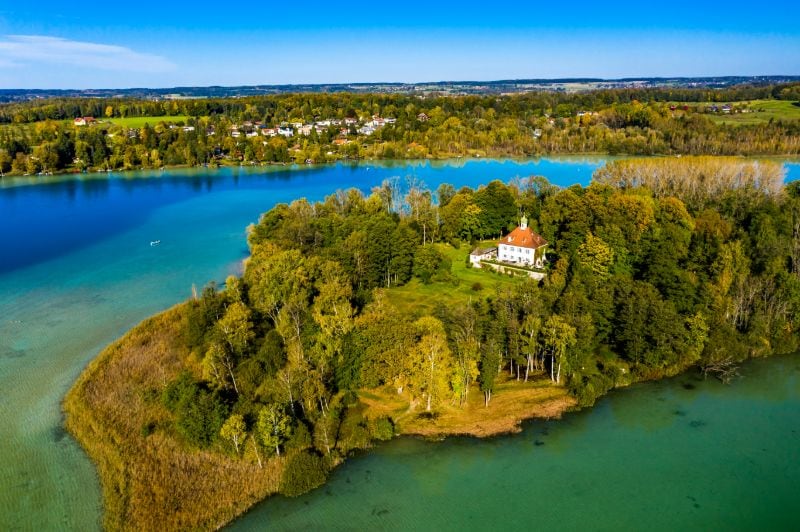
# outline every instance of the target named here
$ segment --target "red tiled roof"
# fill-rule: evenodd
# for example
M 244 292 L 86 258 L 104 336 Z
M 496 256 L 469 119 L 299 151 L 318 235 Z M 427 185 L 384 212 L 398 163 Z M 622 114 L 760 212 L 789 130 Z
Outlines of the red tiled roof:
M 543 237 L 534 232 L 528 227 L 524 228 L 518 227 L 508 235 L 498 242 L 498 244 L 502 244 L 519 247 L 534 249 L 536 249 L 547 244 Z

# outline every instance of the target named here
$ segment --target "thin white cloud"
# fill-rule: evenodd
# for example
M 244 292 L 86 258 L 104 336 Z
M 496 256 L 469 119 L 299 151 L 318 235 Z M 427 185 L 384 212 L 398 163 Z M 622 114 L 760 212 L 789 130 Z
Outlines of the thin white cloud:
M 122 46 L 78 41 L 55 37 L 35 35 L 9 35 L 0 40 L 0 68 L 30 65 L 53 64 L 91 69 L 153 73 L 175 70 L 175 65 L 162 56 L 138 52 Z

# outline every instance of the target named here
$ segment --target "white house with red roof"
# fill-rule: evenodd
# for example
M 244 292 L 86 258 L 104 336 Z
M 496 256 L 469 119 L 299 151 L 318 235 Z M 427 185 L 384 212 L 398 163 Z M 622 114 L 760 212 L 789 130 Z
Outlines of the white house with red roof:
M 545 250 L 548 243 L 543 238 L 527 226 L 527 218 L 523 216 L 520 225 L 509 234 L 499 241 L 497 247 L 497 257 L 499 261 L 516 264 L 539 267 L 543 267 L 545 258 Z

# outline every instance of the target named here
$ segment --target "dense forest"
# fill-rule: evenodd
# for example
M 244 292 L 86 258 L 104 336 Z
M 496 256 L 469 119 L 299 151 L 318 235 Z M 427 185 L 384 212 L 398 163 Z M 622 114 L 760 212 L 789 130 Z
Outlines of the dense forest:
M 705 114 L 705 104 L 763 99 L 800 101 L 800 83 L 769 86 L 742 86 L 725 89 L 617 89 L 568 94 L 548 92 L 503 96 L 469 96 L 427 97 L 381 94 L 292 94 L 241 98 L 156 101 L 115 98 L 48 99 L 0 105 L 0 174 L 33 174 L 72 171 L 132 169 L 178 165 L 296 163 L 375 158 L 392 159 L 437 158 L 467 156 L 532 156 L 564 153 L 753 155 L 800 153 L 800 121 L 777 119 L 761 123 L 734 125 L 715 122 Z M 295 126 L 292 137 L 260 135 L 261 128 L 325 122 L 301 136 Z M 375 116 L 394 120 L 368 134 L 359 134 L 355 126 L 370 122 Z M 94 124 L 76 127 L 71 120 L 87 116 L 98 119 Z M 153 117 L 152 121 L 129 128 L 126 121 L 134 117 Z M 343 128 L 338 122 L 348 118 L 357 121 Z
M 187 369 L 165 387 L 158 400 L 172 413 L 168 424 L 144 429 L 171 432 L 187 445 L 256 461 L 291 451 L 292 462 L 284 472 L 283 491 L 295 495 L 323 480 L 328 468 L 371 440 L 391 437 L 395 429 L 391 416 L 367 416 L 358 398 L 369 390 L 385 389 L 408 400 L 410 410 L 433 419 L 441 408 L 459 408 L 470 394 L 480 394 L 488 412 L 499 376 L 525 385 L 537 378 L 566 389 L 585 406 L 613 387 L 674 374 L 694 365 L 722 378 L 730 378 L 739 360 L 798 350 L 800 335 L 800 182 L 784 186 L 780 165 L 707 157 L 612 162 L 598 172 L 592 186 L 560 189 L 535 176 L 508 184 L 494 181 L 476 190 L 442 185 L 434 193 L 418 183 L 386 182 L 367 196 L 356 190 L 341 191 L 315 204 L 302 199 L 272 208 L 249 232 L 251 254 L 241 278 L 229 277 L 223 291 L 211 284 L 187 304 L 188 317 L 180 341 L 188 354 Z M 501 279 L 490 291 L 475 285 L 471 296 L 409 310 L 398 306 L 395 293 L 408 283 L 439 286 L 444 293 L 460 283 L 447 250 L 467 250 L 484 238 L 494 238 L 515 227 L 523 213 L 550 243 L 548 276 L 540 282 L 485 271 L 482 276 Z

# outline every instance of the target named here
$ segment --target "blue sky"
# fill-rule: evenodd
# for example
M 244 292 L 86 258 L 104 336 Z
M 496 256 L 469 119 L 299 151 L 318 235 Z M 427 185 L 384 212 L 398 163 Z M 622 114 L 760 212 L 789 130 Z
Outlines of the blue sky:
M 800 1 L 763 3 L 763 10 L 752 3 L 648 2 L 469 2 L 394 2 L 390 4 L 357 0 L 342 2 L 231 2 L 178 2 L 145 0 L 134 2 L 56 1 L 18 2 L 0 0 L 0 88 L 99 88 L 386 81 L 490 80 L 519 78 L 743 75 L 800 74 Z

